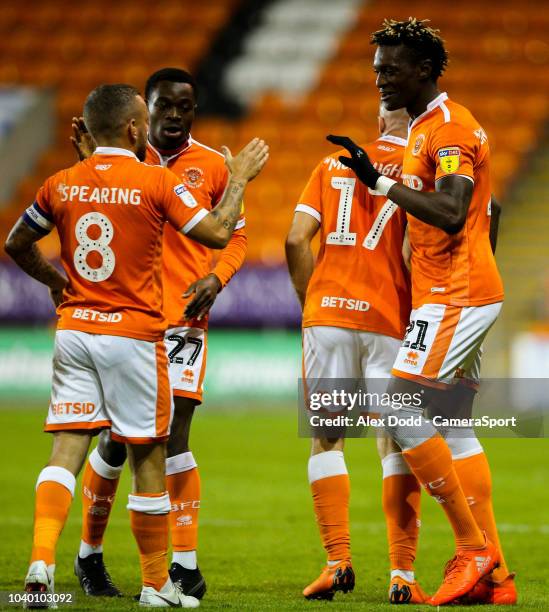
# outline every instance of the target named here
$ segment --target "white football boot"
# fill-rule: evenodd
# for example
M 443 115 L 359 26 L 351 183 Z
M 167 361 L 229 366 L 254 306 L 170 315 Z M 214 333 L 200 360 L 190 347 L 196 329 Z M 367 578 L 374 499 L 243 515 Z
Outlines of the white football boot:
M 139 605 L 145 607 L 172 607 L 195 608 L 199 607 L 200 603 L 198 599 L 191 596 L 187 596 L 179 589 L 175 587 L 170 578 L 167 581 L 160 591 L 148 586 L 143 586 L 139 601 Z
M 48 567 L 43 560 L 33 561 L 29 567 L 25 580 L 25 592 L 38 594 L 42 593 L 47 594 L 54 594 L 54 576 L 53 572 L 54 566 Z M 25 602 L 24 608 L 29 609 L 40 609 L 47 608 L 56 610 L 58 606 L 52 602 L 32 602 Z

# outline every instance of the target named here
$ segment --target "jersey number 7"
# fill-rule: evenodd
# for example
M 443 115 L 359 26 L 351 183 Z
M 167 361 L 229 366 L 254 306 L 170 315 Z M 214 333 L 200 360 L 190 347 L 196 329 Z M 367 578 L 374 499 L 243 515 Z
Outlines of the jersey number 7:
M 350 222 L 353 200 L 353 196 L 356 183 L 356 179 L 348 177 L 332 177 L 331 182 L 331 186 L 335 189 L 340 191 L 336 228 L 335 232 L 330 232 L 327 236 L 326 243 L 329 244 L 343 246 L 355 246 L 357 233 L 350 231 Z M 397 209 L 397 205 L 387 199 L 384 203 L 375 219 L 369 232 L 362 243 L 362 247 L 370 250 L 374 250 L 378 244 L 385 228 L 390 219 Z M 382 195 L 373 190 L 367 189 L 371 195 Z

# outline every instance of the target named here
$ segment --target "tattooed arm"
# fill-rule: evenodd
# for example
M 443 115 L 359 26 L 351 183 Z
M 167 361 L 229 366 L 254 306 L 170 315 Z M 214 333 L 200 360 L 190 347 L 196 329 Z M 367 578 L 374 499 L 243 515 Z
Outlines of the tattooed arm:
M 63 291 L 67 281 L 43 256 L 35 243 L 43 236 L 29 227 L 21 217 L 10 232 L 4 246 L 6 252 L 22 270 L 35 279 L 48 286 L 52 300 L 56 307 L 61 303 Z
M 228 148 L 222 147 L 225 158 L 225 162 L 231 174 L 226 190 L 219 204 L 191 230 L 186 234 L 191 238 L 211 248 L 224 248 L 230 239 L 240 215 L 243 196 L 248 182 L 257 176 L 269 158 L 269 149 L 262 139 L 255 138 L 242 149 L 234 158 Z

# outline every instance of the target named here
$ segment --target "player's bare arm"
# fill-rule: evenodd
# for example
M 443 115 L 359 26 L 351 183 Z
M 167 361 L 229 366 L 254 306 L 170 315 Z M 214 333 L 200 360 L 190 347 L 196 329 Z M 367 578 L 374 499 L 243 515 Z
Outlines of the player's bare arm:
M 496 251 L 497 242 L 499 227 L 499 223 L 501 212 L 501 206 L 492 193 L 491 200 L 491 208 L 490 225 L 489 236 L 492 252 L 495 253 Z
M 310 243 L 317 232 L 320 226 L 319 222 L 309 214 L 301 212 L 296 212 L 290 230 L 286 239 L 285 247 L 287 264 L 291 279 L 302 308 L 304 307 L 307 288 L 314 268 L 314 258 Z
M 4 246 L 5 251 L 15 262 L 21 268 L 31 277 L 48 286 L 52 300 L 56 307 L 61 303 L 63 290 L 67 283 L 65 277 L 52 265 L 45 259 L 35 243 L 43 236 L 28 226 L 23 220 L 19 219 L 11 230 Z
M 269 148 L 264 141 L 258 138 L 253 138 L 234 158 L 227 147 L 222 147 L 222 151 L 225 157 L 225 162 L 231 174 L 226 190 L 219 204 L 186 235 L 210 248 L 225 248 L 231 237 L 240 215 L 243 196 L 248 183 L 258 175 L 269 158 Z
M 350 153 L 351 157 L 340 156 L 339 161 L 354 171 L 358 178 L 366 185 L 384 195 L 418 219 L 428 224 L 441 229 L 450 234 L 458 233 L 462 228 L 465 222 L 474 187 L 473 182 L 467 178 L 455 175 L 440 178 L 435 184 L 435 192 L 421 192 L 397 183 L 391 179 L 384 177 L 375 169 L 366 152 L 348 137 L 330 135 L 326 138 L 334 144 L 344 147 Z
M 72 117 L 72 132 L 73 134 L 70 139 L 73 146 L 81 162 L 91 156 L 95 150 L 96 144 L 92 136 L 87 129 L 83 117 Z

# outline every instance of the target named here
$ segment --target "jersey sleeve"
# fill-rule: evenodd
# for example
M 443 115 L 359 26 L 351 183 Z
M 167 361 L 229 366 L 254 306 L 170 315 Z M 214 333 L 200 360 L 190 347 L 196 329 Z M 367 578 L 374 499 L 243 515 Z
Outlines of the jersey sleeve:
M 163 208 L 163 212 L 167 220 L 176 230 L 186 234 L 192 230 L 201 220 L 209 214 L 207 210 L 200 206 L 194 197 L 188 189 L 172 171 L 165 169 L 164 186 L 161 201 Z
M 226 247 L 221 252 L 219 259 L 212 272 L 219 278 L 223 288 L 241 267 L 246 257 L 247 249 L 247 239 L 244 228 L 240 229 L 235 229 Z
M 302 212 L 308 214 L 316 219 L 320 224 L 322 219 L 321 195 L 322 193 L 322 174 L 323 164 L 321 163 L 315 168 L 298 201 L 295 212 Z
M 47 235 L 54 227 L 54 220 L 51 207 L 50 196 L 50 182 L 48 179 L 40 188 L 36 196 L 35 202 L 30 206 L 26 210 L 23 214 L 23 219 L 25 223 L 35 231 L 43 236 Z
M 434 132 L 431 140 L 429 154 L 436 167 L 435 181 L 442 177 L 450 175 L 463 176 L 474 182 L 474 170 L 475 160 L 478 153 L 478 141 L 472 129 L 458 123 L 448 122 L 437 128 Z

